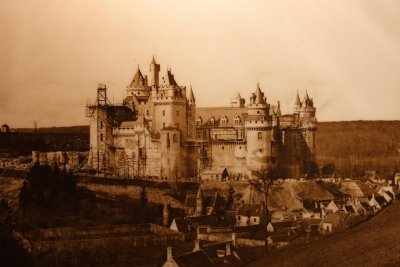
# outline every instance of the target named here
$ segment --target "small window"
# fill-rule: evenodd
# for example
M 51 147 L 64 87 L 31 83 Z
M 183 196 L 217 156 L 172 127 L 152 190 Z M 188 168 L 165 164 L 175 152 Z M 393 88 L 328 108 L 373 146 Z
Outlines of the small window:
M 100 134 L 100 141 L 103 141 L 103 134 Z
M 146 115 L 149 116 L 149 110 L 146 110 Z
M 100 129 L 103 129 L 103 122 L 101 120 L 100 125 Z
M 260 114 L 260 111 L 258 109 L 257 114 Z
M 163 110 L 163 116 L 165 116 L 165 110 Z
M 258 132 L 258 140 L 262 140 L 262 132 Z
M 209 121 L 210 126 L 211 125 L 214 125 L 215 121 L 215 118 L 213 117 L 211 117 Z
M 263 152 L 263 149 L 259 149 L 259 152 Z
M 180 110 L 176 111 L 176 116 L 179 117 L 179 111 Z
M 226 126 L 227 124 L 227 118 L 225 115 L 221 120 L 221 125 L 222 125 Z
M 140 92 L 136 93 L 139 95 L 140 95 Z
M 173 134 L 173 143 L 177 143 L 177 135 L 175 134 Z
M 196 125 L 199 126 L 202 124 L 202 119 L 199 115 L 199 117 L 197 117 L 196 121 Z
M 163 123 L 163 128 L 165 128 L 165 123 Z
M 222 146 L 222 150 L 224 150 L 224 146 Z
M 254 218 L 253 221 L 256 222 L 256 218 Z
M 239 149 L 241 149 L 241 146 L 239 146 Z

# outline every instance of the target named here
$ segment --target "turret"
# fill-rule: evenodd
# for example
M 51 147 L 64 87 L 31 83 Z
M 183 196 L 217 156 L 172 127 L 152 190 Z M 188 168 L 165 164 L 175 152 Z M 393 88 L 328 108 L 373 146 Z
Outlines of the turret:
M 192 88 L 191 86 L 187 98 L 187 139 L 192 140 L 196 139 L 196 106 L 195 99 Z
M 159 85 L 159 79 L 160 65 L 156 63 L 154 56 L 153 56 L 152 60 L 150 64 L 151 81 L 150 86 L 154 86 L 158 87 Z
M 301 106 L 301 102 L 298 91 L 297 92 L 296 99 L 294 105 L 294 112 L 295 114 L 299 114 L 300 112 Z
M 240 93 L 238 91 L 236 97 L 232 98 L 231 99 L 230 101 L 231 107 L 238 107 L 243 108 L 245 104 L 245 99 L 241 97 Z
M 249 105 L 247 107 L 248 115 L 245 124 L 247 144 L 247 151 L 246 162 L 249 167 L 253 169 L 263 168 L 267 168 L 271 161 L 271 152 L 272 130 L 272 119 L 269 113 L 270 105 L 266 101 L 264 94 L 261 90 L 258 83 L 256 90 L 251 96 Z

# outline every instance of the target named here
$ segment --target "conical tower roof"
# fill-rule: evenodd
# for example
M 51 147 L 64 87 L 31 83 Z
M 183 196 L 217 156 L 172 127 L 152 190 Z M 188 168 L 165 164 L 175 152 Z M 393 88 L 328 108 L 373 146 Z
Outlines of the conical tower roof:
M 296 106 L 300 107 L 301 106 L 301 102 L 298 91 L 297 92 L 297 93 L 295 105 Z
M 188 98 L 189 102 L 190 102 L 194 103 L 195 102 L 195 98 L 193 93 L 192 86 L 190 86 L 189 95 L 189 100 Z
M 130 87 L 144 87 L 144 77 L 141 72 L 139 66 L 138 67 L 138 68 L 130 84 Z
M 264 98 L 264 94 L 261 90 L 258 82 L 257 84 L 257 88 L 255 94 L 255 104 L 265 104 Z

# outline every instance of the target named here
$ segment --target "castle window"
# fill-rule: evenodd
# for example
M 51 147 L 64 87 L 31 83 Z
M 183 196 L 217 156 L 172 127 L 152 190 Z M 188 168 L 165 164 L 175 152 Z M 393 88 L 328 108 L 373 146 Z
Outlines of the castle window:
M 239 146 L 239 149 L 241 149 L 241 146 Z
M 163 116 L 165 116 L 165 110 L 163 110 Z
M 176 116 L 179 117 L 179 111 L 180 110 L 176 111 Z
M 221 120 L 221 125 L 227 125 L 227 118 L 225 115 Z
M 163 123 L 163 128 L 165 128 L 165 123 Z
M 146 116 L 149 116 L 149 110 L 146 110 Z
M 240 124 L 241 120 L 239 116 L 236 116 L 235 119 L 235 123 L 236 125 Z
M 100 134 L 100 141 L 103 141 L 103 134 Z
M 258 140 L 262 140 L 262 132 L 258 132 Z
M 100 129 L 103 129 L 103 122 L 101 120 L 100 125 Z
M 139 95 L 140 95 L 140 92 L 136 93 Z
M 177 143 L 177 135 L 175 134 L 173 134 L 173 143 Z
M 212 116 L 209 121 L 210 126 L 211 125 L 214 125 L 215 121 L 215 118 Z
M 260 114 L 260 111 L 258 109 L 257 114 Z
M 224 146 L 222 146 L 222 150 L 224 150 Z
M 263 152 L 263 149 L 259 149 L 259 152 Z

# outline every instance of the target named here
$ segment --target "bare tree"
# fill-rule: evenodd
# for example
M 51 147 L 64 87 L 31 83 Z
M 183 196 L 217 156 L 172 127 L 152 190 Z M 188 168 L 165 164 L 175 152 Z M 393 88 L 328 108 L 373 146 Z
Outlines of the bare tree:
M 268 200 L 269 196 L 272 191 L 278 189 L 272 185 L 274 185 L 278 179 L 276 175 L 277 174 L 276 167 L 271 166 L 268 168 L 264 168 L 251 171 L 253 177 L 248 180 L 253 189 L 254 189 L 260 193 L 263 194 L 265 202 L 264 203 L 264 213 L 265 221 L 264 219 L 265 241 L 265 254 L 268 255 L 268 234 L 267 227 L 269 223 L 271 218 L 270 213 L 268 206 Z
M 36 134 L 38 130 L 38 123 L 35 119 L 33 122 L 34 129 L 34 133 Z

